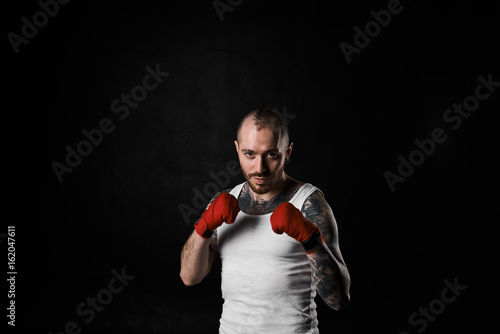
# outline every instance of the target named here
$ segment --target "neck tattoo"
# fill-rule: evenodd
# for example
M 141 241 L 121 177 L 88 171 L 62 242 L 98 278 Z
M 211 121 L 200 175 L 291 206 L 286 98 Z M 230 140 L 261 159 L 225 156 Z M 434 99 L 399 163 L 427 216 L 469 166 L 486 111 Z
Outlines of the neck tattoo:
M 244 212 L 248 214 L 255 215 L 260 215 L 269 213 L 274 211 L 274 210 L 278 205 L 291 199 L 297 190 L 300 184 L 293 182 L 286 186 L 284 190 L 269 200 L 267 201 L 262 198 L 254 199 L 253 195 L 250 190 L 248 184 L 245 184 L 240 194 L 239 199 L 240 209 Z

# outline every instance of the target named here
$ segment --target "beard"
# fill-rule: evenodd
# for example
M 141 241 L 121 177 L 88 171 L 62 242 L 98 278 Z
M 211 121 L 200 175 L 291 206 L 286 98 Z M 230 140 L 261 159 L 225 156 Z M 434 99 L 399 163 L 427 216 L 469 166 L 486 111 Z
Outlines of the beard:
M 278 168 L 275 173 L 263 172 L 265 173 L 257 173 L 247 174 L 242 168 L 242 172 L 248 183 L 253 192 L 257 194 L 265 194 L 271 191 L 274 187 L 283 173 L 284 171 L 284 164 Z M 267 181 L 263 184 L 257 184 L 253 178 L 255 177 L 265 177 Z

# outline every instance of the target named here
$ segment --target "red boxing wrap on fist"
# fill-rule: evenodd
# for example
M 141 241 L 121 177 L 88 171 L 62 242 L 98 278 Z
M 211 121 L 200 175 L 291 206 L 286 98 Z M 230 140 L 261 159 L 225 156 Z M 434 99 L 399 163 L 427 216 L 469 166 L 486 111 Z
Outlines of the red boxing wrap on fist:
M 238 200 L 232 195 L 228 193 L 221 193 L 209 206 L 203 213 L 200 219 L 194 225 L 196 230 L 199 235 L 206 239 L 210 238 L 213 232 L 217 227 L 221 226 L 224 221 L 229 224 L 231 224 L 235 221 L 236 217 L 240 210 Z
M 282 234 L 284 232 L 291 237 L 301 242 L 305 249 L 307 254 L 310 254 L 315 252 L 323 241 L 319 228 L 312 222 L 304 218 L 301 212 L 292 204 L 288 202 L 284 202 L 276 208 L 270 218 L 273 231 L 278 234 Z

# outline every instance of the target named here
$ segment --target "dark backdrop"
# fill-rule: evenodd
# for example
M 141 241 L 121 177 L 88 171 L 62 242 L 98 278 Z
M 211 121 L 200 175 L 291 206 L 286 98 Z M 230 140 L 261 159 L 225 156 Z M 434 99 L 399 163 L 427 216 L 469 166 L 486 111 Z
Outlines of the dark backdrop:
M 158 2 L 132 1 L 113 2 L 75 1 L 60 6 L 58 13 L 15 53 L 6 35 L 10 32 L 21 33 L 23 15 L 30 19 L 41 7 L 34 1 L 22 3 L 10 1 L 3 4 L 5 92 L 4 100 L 5 164 L 13 169 L 6 174 L 6 182 L 14 185 L 6 212 L 13 212 L 7 223 L 17 225 L 16 330 L 59 333 L 75 325 L 83 333 L 216 333 L 221 309 L 219 262 L 201 285 L 186 288 L 178 277 L 180 251 L 198 214 L 192 214 L 187 223 L 178 207 L 194 207 L 195 194 L 213 181 L 210 172 L 222 174 L 228 162 L 237 159 L 233 142 L 239 118 L 260 105 L 267 105 L 287 114 L 294 148 L 287 174 L 322 188 L 338 222 L 341 248 L 352 277 L 351 304 L 341 312 L 330 311 L 317 296 L 321 333 L 410 332 L 442 333 L 485 326 L 495 284 L 487 281 L 494 266 L 491 236 L 498 221 L 498 92 L 492 93 L 456 131 L 441 119 L 445 110 L 474 94 L 479 75 L 500 81 L 498 66 L 498 1 L 402 1 L 403 10 L 347 63 L 339 45 L 343 41 L 354 46 L 355 26 L 362 28 L 373 18 L 369 11 L 386 9 L 388 1 L 340 2 L 291 2 L 243 1 L 219 17 L 211 0 Z M 383 175 L 387 170 L 397 174 L 399 154 L 406 158 L 417 148 L 413 140 L 430 138 L 433 129 L 440 127 L 449 137 L 392 192 Z M 54 161 L 65 163 L 67 144 L 74 149 L 85 137 L 81 130 L 92 131 L 107 117 L 115 127 L 60 183 L 51 165 Z M 122 120 L 111 108 L 111 102 L 142 84 L 147 65 L 170 74 Z M 111 297 L 92 320 L 77 313 L 77 305 L 99 295 Z M 133 276 L 121 292 L 109 295 L 105 292 L 114 270 Z M 452 303 L 439 302 L 446 280 L 467 286 Z M 431 305 L 438 315 L 411 325 L 409 315 Z M 244 180 L 240 172 L 230 176 L 229 188 Z

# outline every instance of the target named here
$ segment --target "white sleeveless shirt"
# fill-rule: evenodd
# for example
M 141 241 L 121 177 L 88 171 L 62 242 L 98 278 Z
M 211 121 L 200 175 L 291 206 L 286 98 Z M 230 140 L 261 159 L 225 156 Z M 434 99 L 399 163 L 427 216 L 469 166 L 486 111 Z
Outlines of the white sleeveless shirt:
M 251 333 L 295 333 L 314 334 L 319 333 L 315 299 L 316 293 L 313 283 L 311 267 L 304 249 L 299 242 L 285 234 L 278 235 L 272 231 L 270 220 L 271 213 L 260 215 L 250 215 L 240 211 L 233 224 L 224 224 L 217 229 L 217 244 L 222 263 L 222 279 L 221 288 L 224 301 L 219 333 L 224 334 Z M 304 202 L 317 188 L 308 183 L 304 183 L 289 202 L 301 210 Z M 232 189 L 231 194 L 238 198 L 244 182 Z

